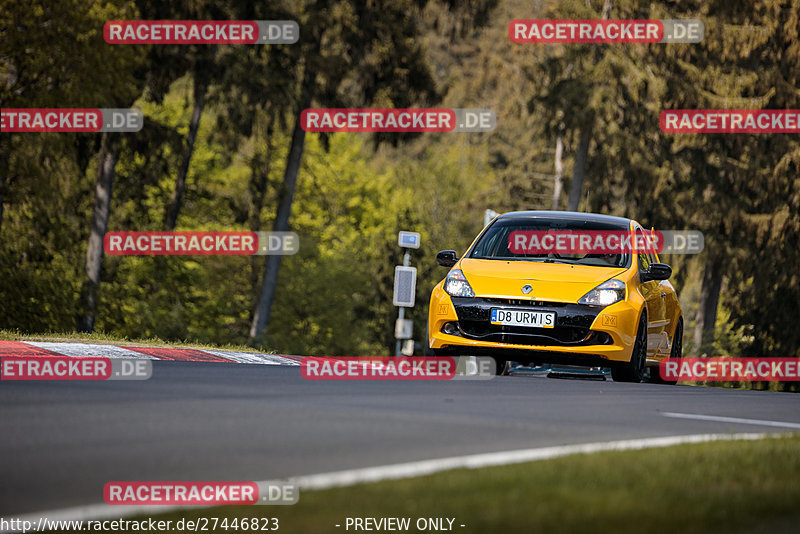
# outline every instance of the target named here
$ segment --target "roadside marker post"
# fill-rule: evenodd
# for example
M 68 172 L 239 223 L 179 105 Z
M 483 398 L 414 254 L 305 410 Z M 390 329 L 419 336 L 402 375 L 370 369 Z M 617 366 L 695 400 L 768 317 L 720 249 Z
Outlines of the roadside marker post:
M 409 347 L 411 348 L 411 356 L 413 353 L 413 344 L 403 342 L 412 339 L 413 327 L 412 320 L 405 320 L 405 308 L 413 308 L 415 303 L 416 281 L 417 268 L 410 266 L 410 248 L 418 249 L 420 245 L 420 234 L 415 232 L 400 231 L 398 235 L 398 245 L 404 249 L 403 266 L 395 266 L 393 304 L 399 308 L 397 320 L 395 326 L 395 336 L 396 340 L 395 356 L 400 356 L 407 352 Z

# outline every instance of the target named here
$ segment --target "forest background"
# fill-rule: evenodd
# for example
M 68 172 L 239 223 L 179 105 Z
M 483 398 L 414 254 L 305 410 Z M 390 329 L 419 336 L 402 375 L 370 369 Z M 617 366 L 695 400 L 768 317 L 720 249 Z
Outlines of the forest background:
M 0 108 L 140 108 L 146 125 L 139 133 L 75 134 L 0 133 L 0 328 L 25 333 L 93 331 L 129 338 L 156 338 L 212 344 L 244 344 L 292 354 L 376 355 L 393 351 L 392 269 L 403 261 L 397 231 L 420 231 L 423 245 L 411 255 L 418 272 L 416 307 L 409 311 L 417 341 L 423 341 L 429 291 L 446 273 L 434 260 L 438 249 L 464 251 L 483 224 L 484 210 L 570 209 L 630 217 L 656 229 L 702 230 L 706 249 L 697 256 L 668 256 L 685 315 L 687 351 L 706 355 L 800 356 L 800 172 L 800 139 L 792 134 L 665 134 L 658 128 L 660 110 L 720 108 L 800 109 L 800 2 L 779 0 L 638 2 L 631 0 L 506 1 L 502 0 L 293 1 L 260 3 L 237 0 L 0 0 Z M 265 230 L 288 229 L 300 234 L 300 253 L 288 257 L 103 256 L 101 235 L 111 230 Z M 489 133 L 361 134 L 306 134 L 299 126 L 299 112 L 308 107 L 430 107 L 494 109 L 498 128 Z M 296 20 L 302 34 L 297 44 L 273 46 L 194 45 L 190 46 L 107 45 L 101 33 L 106 20 L 143 19 Z M 701 19 L 706 35 L 700 44 L 554 45 L 513 44 L 508 37 L 508 22 L 526 18 Z

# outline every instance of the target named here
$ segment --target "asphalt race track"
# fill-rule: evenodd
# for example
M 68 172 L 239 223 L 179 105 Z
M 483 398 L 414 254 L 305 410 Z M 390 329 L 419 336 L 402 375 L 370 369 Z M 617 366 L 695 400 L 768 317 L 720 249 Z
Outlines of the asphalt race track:
M 519 376 L 500 377 L 486 381 L 419 382 L 409 381 L 308 381 L 301 378 L 299 367 L 195 362 L 153 361 L 153 378 L 145 381 L 54 381 L 0 382 L 0 418 L 3 436 L 0 442 L 0 515 L 7 516 L 103 502 L 102 485 L 112 480 L 262 480 L 466 454 L 645 437 L 711 433 L 796 431 L 800 424 L 800 398 L 795 394 Z M 784 427 L 665 417 L 663 411 L 783 422 Z

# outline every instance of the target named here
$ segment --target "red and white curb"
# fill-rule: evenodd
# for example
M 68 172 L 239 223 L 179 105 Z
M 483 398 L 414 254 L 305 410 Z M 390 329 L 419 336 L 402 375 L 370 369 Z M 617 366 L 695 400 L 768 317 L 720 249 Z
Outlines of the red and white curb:
M 219 350 L 210 350 L 175 348 L 141 347 L 77 343 L 0 341 L 0 356 L 29 357 L 48 357 L 57 356 L 80 357 L 104 357 L 112 359 L 142 359 L 172 361 L 184 361 L 296 366 L 300 365 L 300 357 L 294 356 Z

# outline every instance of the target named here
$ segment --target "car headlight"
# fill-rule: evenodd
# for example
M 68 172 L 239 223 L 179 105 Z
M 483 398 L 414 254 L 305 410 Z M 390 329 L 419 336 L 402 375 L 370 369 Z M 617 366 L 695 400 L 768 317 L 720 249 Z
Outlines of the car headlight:
M 463 273 L 460 269 L 453 269 L 448 274 L 445 281 L 444 289 L 447 294 L 453 297 L 474 297 L 475 293 L 468 282 Z
M 581 304 L 607 306 L 622 300 L 625 298 L 625 286 L 624 282 L 615 279 L 611 279 L 599 285 L 584 295 L 578 302 Z

